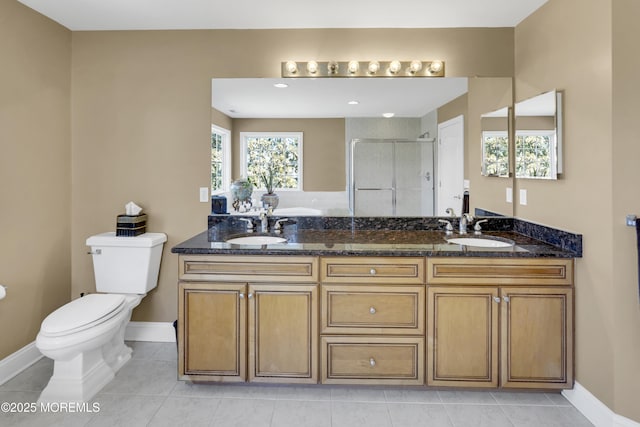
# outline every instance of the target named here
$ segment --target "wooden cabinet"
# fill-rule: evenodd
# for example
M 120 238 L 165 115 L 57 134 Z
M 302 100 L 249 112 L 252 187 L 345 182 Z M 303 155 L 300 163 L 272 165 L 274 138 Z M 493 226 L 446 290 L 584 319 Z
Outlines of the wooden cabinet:
M 222 283 L 193 283 L 181 282 L 179 286 L 179 377 L 183 379 L 202 379 L 230 382 L 244 381 L 246 377 L 246 305 L 244 298 L 246 291 L 244 284 Z
M 424 384 L 424 320 L 425 307 L 424 258 L 328 257 L 320 259 L 321 291 L 321 356 L 321 382 L 329 384 L 372 384 L 417 385 Z
M 570 388 L 573 384 L 573 259 L 509 258 L 337 257 L 182 255 L 180 259 L 178 350 L 179 379 L 191 381 L 352 384 L 387 385 L 427 385 L 431 386 L 539 389 Z
M 427 272 L 430 281 L 427 293 L 428 329 L 427 384 L 437 386 L 537 388 L 546 389 L 573 387 L 573 260 L 521 259 L 472 260 L 450 259 L 428 259 Z
M 250 284 L 248 293 L 249 346 L 249 382 L 294 382 L 317 383 L 317 353 L 318 331 L 317 318 L 318 314 L 317 285 L 280 285 Z
M 296 382 L 317 383 L 318 324 L 317 268 L 317 259 L 308 257 L 230 257 L 181 256 L 181 280 L 179 286 L 179 378 L 193 381 L 213 381 Z

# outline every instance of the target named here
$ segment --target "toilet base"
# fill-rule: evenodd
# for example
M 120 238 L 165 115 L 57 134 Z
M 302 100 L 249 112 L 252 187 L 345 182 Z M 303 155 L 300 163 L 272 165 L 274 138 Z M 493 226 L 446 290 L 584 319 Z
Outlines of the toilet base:
M 81 353 L 69 361 L 56 361 L 54 365 L 54 372 L 48 384 L 42 392 L 38 400 L 39 403 L 62 402 L 86 402 L 90 400 L 105 386 L 114 378 L 114 371 L 105 361 L 102 355 L 101 347 Z

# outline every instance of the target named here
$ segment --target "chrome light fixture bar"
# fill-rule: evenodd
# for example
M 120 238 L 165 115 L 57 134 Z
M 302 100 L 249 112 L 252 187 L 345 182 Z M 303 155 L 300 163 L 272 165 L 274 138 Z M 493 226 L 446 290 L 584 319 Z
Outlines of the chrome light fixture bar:
M 401 61 L 397 60 L 387 61 L 347 61 L 343 62 L 335 61 L 306 61 L 302 62 L 288 61 L 281 63 L 281 76 L 288 78 L 309 78 L 332 77 L 363 77 L 367 78 L 378 77 L 444 77 L 445 73 L 444 62 L 439 60 L 427 61 L 414 60 L 410 61 Z

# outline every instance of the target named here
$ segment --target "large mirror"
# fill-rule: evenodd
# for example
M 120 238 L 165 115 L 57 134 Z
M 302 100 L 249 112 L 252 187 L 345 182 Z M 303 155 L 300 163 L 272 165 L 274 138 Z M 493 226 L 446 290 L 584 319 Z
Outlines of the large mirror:
M 562 171 L 562 93 L 554 90 L 519 102 L 515 104 L 515 168 L 516 178 L 539 179 L 555 180 Z
M 511 78 L 369 79 L 329 78 L 325 79 L 212 79 L 212 125 L 223 132 L 228 129 L 231 181 L 247 174 L 241 162 L 247 136 L 263 133 L 277 145 L 278 134 L 301 133 L 302 157 L 299 182 L 302 189 L 278 189 L 280 213 L 291 215 L 320 214 L 338 216 L 427 216 L 442 215 L 450 206 L 457 215 L 461 214 L 464 191 L 470 193 L 471 214 L 476 209 L 509 216 L 513 214 L 511 205 L 504 204 L 504 189 L 493 189 L 484 185 L 476 162 L 481 150 L 480 125 L 482 113 L 505 104 L 511 106 Z M 446 149 L 452 138 L 459 138 L 460 148 Z M 441 126 L 459 122 L 458 134 Z M 254 203 L 258 202 L 265 188 L 258 188 L 254 193 Z M 500 90 L 491 84 L 500 82 Z

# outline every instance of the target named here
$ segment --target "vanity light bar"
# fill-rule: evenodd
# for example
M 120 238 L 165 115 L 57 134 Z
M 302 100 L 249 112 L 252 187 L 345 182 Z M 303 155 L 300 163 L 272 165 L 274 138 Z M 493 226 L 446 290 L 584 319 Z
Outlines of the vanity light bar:
M 409 61 L 377 61 L 328 61 L 324 62 L 312 61 L 301 62 L 287 61 L 281 63 L 281 76 L 288 78 L 349 77 L 444 77 L 444 62 L 439 60 L 429 61 L 421 61 L 417 60 Z

